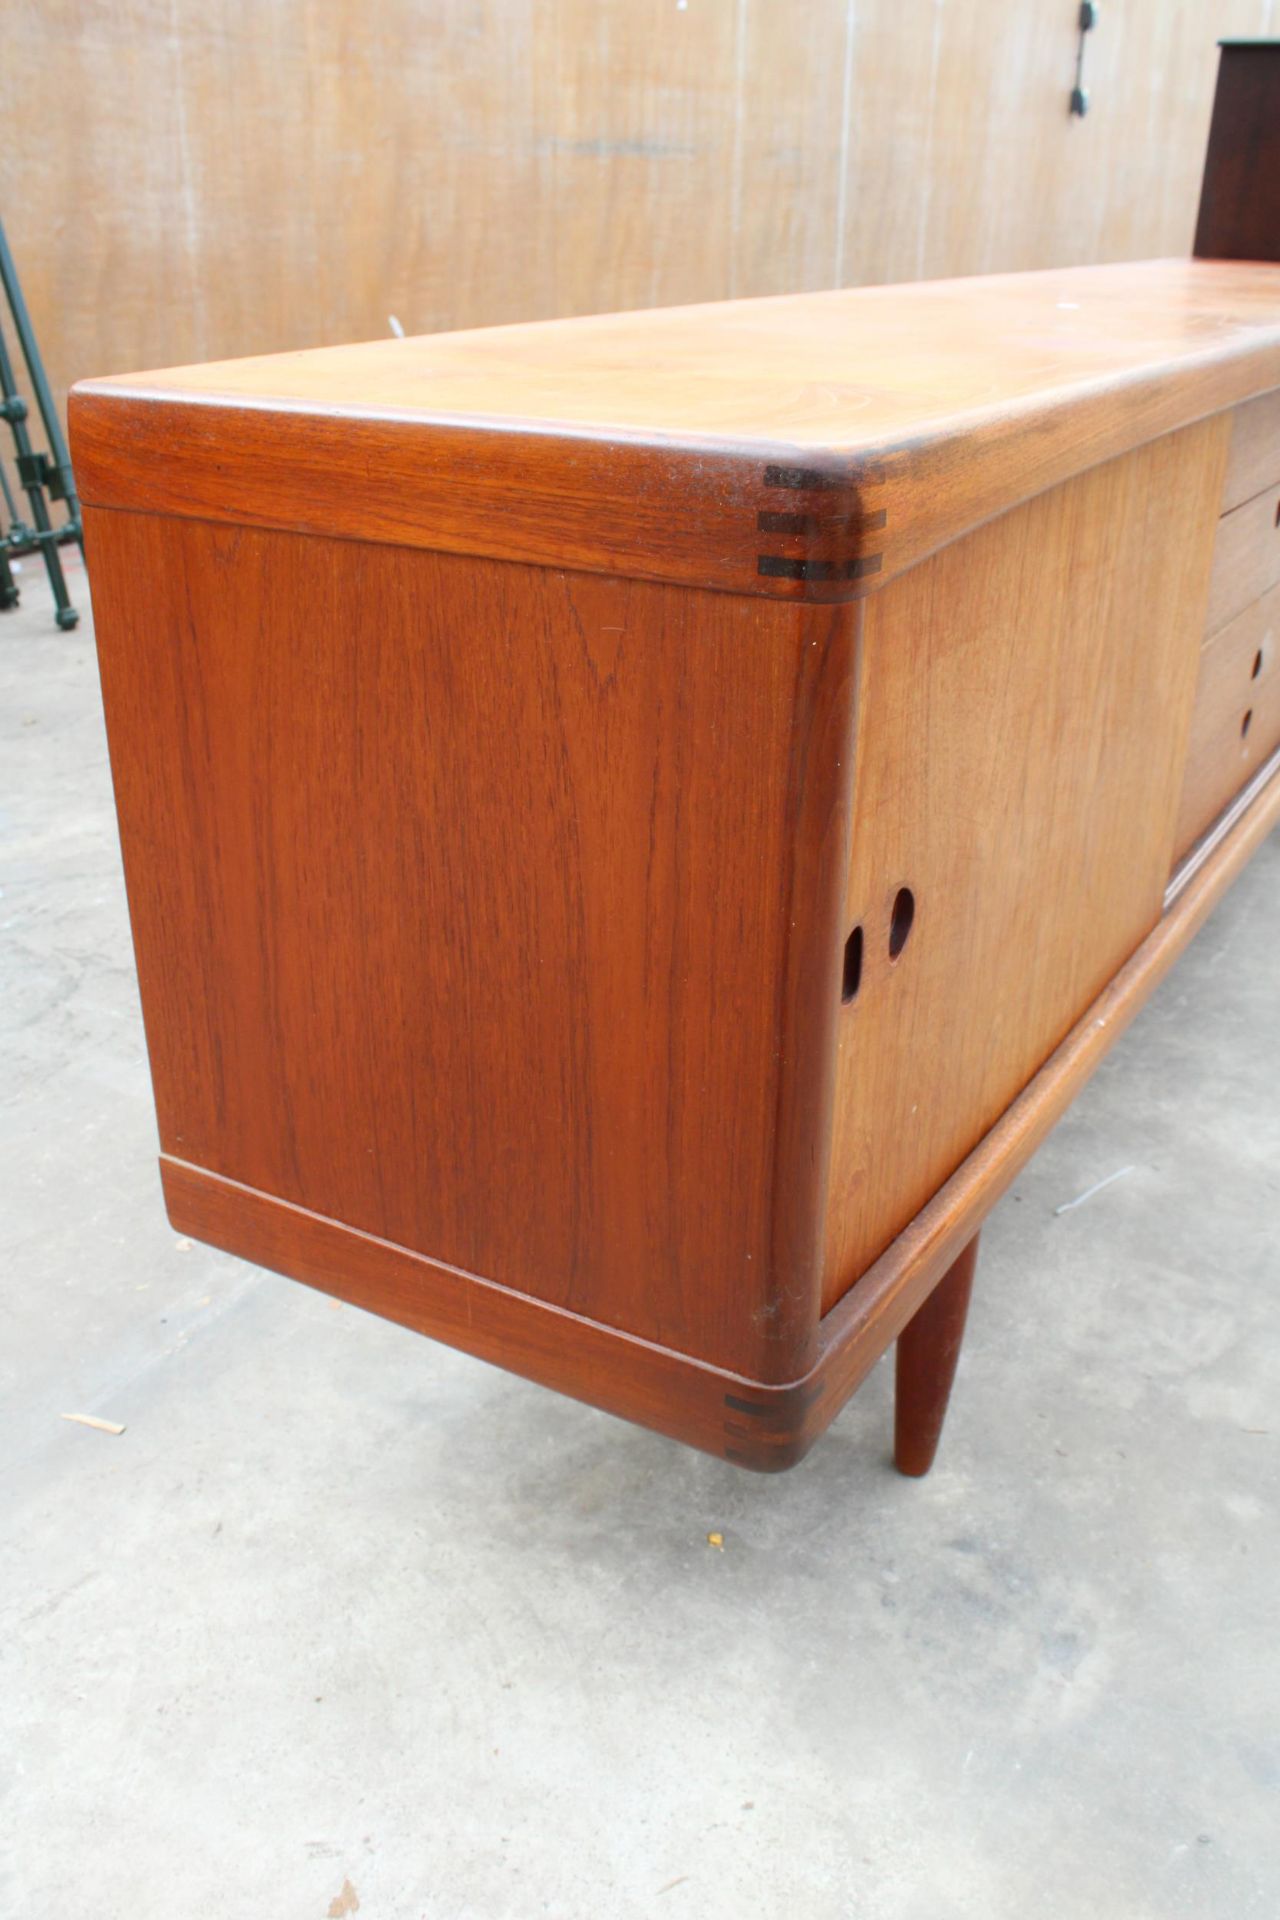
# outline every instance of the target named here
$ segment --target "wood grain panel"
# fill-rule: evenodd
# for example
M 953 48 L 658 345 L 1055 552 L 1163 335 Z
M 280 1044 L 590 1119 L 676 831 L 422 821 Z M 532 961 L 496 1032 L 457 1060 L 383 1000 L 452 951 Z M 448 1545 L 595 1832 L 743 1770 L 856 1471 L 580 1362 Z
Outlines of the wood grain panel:
M 166 1201 L 174 1227 L 579 1398 L 754 1470 L 782 1471 L 799 1461 L 915 1313 L 1280 818 L 1280 774 L 1264 789 L 1177 893 L 1168 911 L 1024 1090 L 928 1205 L 823 1319 L 814 1365 L 800 1377 L 771 1383 L 744 1378 L 570 1314 L 531 1296 L 503 1288 L 164 1155 L 161 1164 Z
M 794 1390 L 810 1392 L 802 1414 L 794 1413 L 793 1454 L 802 1453 L 914 1315 L 1133 1019 L 1280 819 L 1280 768 L 1193 872 L 1188 872 L 1156 926 L 1080 1018 L 1029 1083 L 943 1186 L 857 1283 L 825 1314 L 818 1358 L 812 1373 Z
M 1218 631 L 1203 647 L 1175 840 L 1175 859 L 1179 861 L 1280 743 L 1280 590 L 1278 586 Z
M 1233 509 L 1265 490 L 1280 489 L 1280 389 L 1235 408 L 1222 503 L 1224 512 Z
M 174 1228 L 536 1381 L 747 1467 L 768 1472 L 792 1465 L 809 1392 L 789 1385 L 781 1392 L 649 1341 L 637 1339 L 529 1295 L 494 1283 L 166 1155 L 160 1164 L 166 1207 Z
M 546 70 L 553 145 L 554 234 L 555 312 L 573 314 L 600 312 L 602 288 L 609 288 L 608 305 L 621 309 L 728 296 L 731 280 L 733 172 L 740 17 L 734 5 L 678 7 L 670 0 L 629 0 L 625 6 L 581 2 L 556 8 L 556 31 L 540 50 Z
M 1221 517 L 1217 529 L 1205 622 L 1205 635 L 1212 635 L 1280 581 L 1280 485 L 1275 485 Z
M 990 33 L 991 19 L 979 6 L 934 5 L 917 9 L 906 32 L 906 17 L 889 6 L 852 7 L 852 97 L 842 256 L 843 273 L 850 281 L 931 279 L 957 270 L 950 264 L 962 250 L 989 261 L 983 272 L 1106 256 L 1078 251 L 1079 240 L 1051 224 L 1038 236 L 1028 219 L 1029 209 L 1051 200 L 1056 171 L 1083 163 L 1089 170 L 1100 129 L 1089 143 L 1072 142 L 1061 86 L 1065 14 L 1039 1 L 1004 12 L 999 34 Z M 881 157 L 894 150 L 925 156 L 925 176 L 910 200 L 903 196 Z
M 546 15 L 530 0 L 484 9 L 463 0 L 375 0 L 371 6 L 344 0 L 217 0 L 195 9 L 124 0 L 86 7 L 73 0 L 8 8 L 0 96 L 9 136 L 0 150 L 0 200 L 50 372 L 59 388 L 91 371 L 387 335 L 390 312 L 415 329 L 487 323 L 554 312 L 550 146 L 536 54 Z
M 1085 120 L 1068 116 L 1079 8 L 1056 0 L 1027 0 L 998 14 L 966 0 L 906 8 L 861 0 L 850 8 L 850 108 L 841 279 L 847 282 L 907 280 L 1189 251 L 1215 87 L 1218 36 L 1276 31 L 1271 0 L 1219 0 L 1219 5 L 1169 7 L 1164 0 L 1128 0 L 1103 12 L 1087 43 L 1085 73 L 1091 104 Z
M 848 0 L 800 0 L 799 6 L 777 7 L 764 0 L 739 0 L 740 33 L 735 77 L 730 196 L 729 298 L 763 296 L 846 285 L 840 240 L 847 183 L 848 118 L 852 110 L 848 61 L 851 7 Z M 862 276 L 879 281 L 885 272 Z
M 460 1270 L 761 1379 L 802 1371 L 815 1336 L 838 983 L 840 902 L 847 865 L 853 642 L 850 615 L 404 551 L 92 511 L 89 540 L 106 711 L 162 1147 L 170 1155 Z
M 1222 415 L 1064 485 L 958 543 L 867 601 L 862 644 L 853 846 L 845 929 L 863 928 L 862 982 L 841 1015 L 824 1304 L 831 1306 L 951 1174 L 1157 920 L 1169 868 L 1229 421 Z M 912 891 L 915 916 L 898 958 L 890 958 L 896 896 L 903 887 Z
M 903 8 L 899 0 L 721 0 L 561 0 L 552 8 L 524 0 L 362 0 L 213 0 L 199 8 L 160 7 L 155 0 L 32 0 L 8 8 L 0 80 L 0 197 L 55 385 L 103 371 L 383 336 L 392 311 L 415 332 L 596 309 L 1185 252 L 1190 244 L 1216 74 L 1216 37 L 1276 32 L 1275 0 L 1132 0 L 1104 12 L 1087 50 L 1092 109 L 1083 123 L 1066 115 L 1075 57 L 1076 8 L 1059 0 L 1031 0 L 998 16 L 979 0 Z

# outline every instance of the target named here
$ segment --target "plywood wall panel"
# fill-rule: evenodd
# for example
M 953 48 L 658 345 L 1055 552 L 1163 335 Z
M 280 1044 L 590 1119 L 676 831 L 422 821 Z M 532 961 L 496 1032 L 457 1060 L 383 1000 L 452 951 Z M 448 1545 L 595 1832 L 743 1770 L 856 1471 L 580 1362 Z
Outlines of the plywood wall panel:
M 732 5 L 675 7 L 672 0 L 633 0 L 624 7 L 560 0 L 555 38 L 544 55 L 551 78 L 548 107 L 552 132 L 556 308 L 561 314 L 600 311 L 600 287 L 611 288 L 610 303 L 621 308 L 688 302 L 728 296 L 739 17 Z
M 753 2 L 743 7 L 734 143 L 734 191 L 729 210 L 732 228 L 731 291 L 734 297 L 820 290 L 842 284 L 838 257 L 849 121 L 852 111 L 847 0 L 805 0 L 801 30 L 796 9 Z
M 997 12 L 963 0 L 920 0 L 907 7 L 878 4 L 853 8 L 852 99 L 841 278 L 847 282 L 924 278 L 1183 253 L 1190 249 L 1216 69 L 1218 36 L 1264 34 L 1275 27 L 1275 0 L 1230 0 L 1170 7 L 1165 0 L 1136 0 L 1105 8 L 1086 48 L 1085 73 L 1091 107 L 1084 120 L 1068 115 L 1078 9 L 1055 0 L 1032 0 Z
M 200 8 L 153 0 L 10 0 L 0 81 L 0 201 L 55 386 L 87 374 L 382 335 L 392 312 L 412 331 L 844 284 L 1185 252 L 1190 245 L 1220 37 L 1280 32 L 1280 0 L 1133 0 L 1105 7 L 1087 52 L 1092 108 L 1084 123 L 1066 115 L 1076 42 L 1076 0 L 1029 0 L 1001 11 L 975 0 L 479 0 L 209 0 Z

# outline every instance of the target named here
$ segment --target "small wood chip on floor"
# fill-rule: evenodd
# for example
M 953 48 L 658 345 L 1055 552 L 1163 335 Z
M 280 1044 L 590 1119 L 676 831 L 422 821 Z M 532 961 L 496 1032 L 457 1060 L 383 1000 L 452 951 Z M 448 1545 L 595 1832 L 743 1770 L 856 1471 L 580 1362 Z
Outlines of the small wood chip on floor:
M 64 1413 L 61 1417 L 66 1420 L 114 1435 L 123 1434 L 126 1429 L 123 1424 L 115 1423 L 90 1415 L 71 1413 Z

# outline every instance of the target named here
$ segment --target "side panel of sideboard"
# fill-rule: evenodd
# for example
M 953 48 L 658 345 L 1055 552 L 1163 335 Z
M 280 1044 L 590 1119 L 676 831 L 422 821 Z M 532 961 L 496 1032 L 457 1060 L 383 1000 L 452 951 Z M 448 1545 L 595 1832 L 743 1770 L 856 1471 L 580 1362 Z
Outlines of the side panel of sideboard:
M 916 1214 L 981 1139 L 1158 920 L 1171 857 L 1231 417 L 1221 414 L 1053 489 L 947 549 L 868 600 L 862 647 L 853 846 L 846 906 L 847 930 L 862 929 L 858 988 L 841 1012 L 823 1300 L 829 1309 Z M 903 942 L 900 906 L 901 890 L 910 890 L 913 919 Z
M 856 609 L 822 609 L 336 540 L 92 510 L 89 529 L 105 702 L 162 1148 L 168 1157 L 244 1186 L 246 1223 L 265 1194 L 393 1246 L 510 1290 L 758 1379 L 793 1378 L 809 1365 L 816 1327 L 848 819 Z M 221 1188 L 219 1231 L 237 1246 L 235 1190 Z

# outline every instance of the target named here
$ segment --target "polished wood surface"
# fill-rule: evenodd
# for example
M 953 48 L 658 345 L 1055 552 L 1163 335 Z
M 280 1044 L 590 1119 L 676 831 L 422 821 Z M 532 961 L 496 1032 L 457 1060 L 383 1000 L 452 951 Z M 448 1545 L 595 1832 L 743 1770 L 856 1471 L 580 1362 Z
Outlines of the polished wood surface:
M 1161 921 L 1013 1104 L 904 1232 L 821 1322 L 816 1360 L 806 1375 L 776 1384 L 745 1379 L 653 1342 L 621 1334 L 527 1295 L 489 1283 L 166 1156 L 160 1162 L 166 1201 L 174 1228 L 347 1299 L 401 1323 L 746 1467 L 765 1472 L 786 1470 L 802 1458 L 917 1312 L 1269 833 L 1280 821 L 1280 777 L 1274 777 L 1172 899 Z
M 1211 635 L 1280 582 L 1280 484 L 1273 484 L 1264 492 L 1223 515 L 1218 526 L 1205 622 L 1205 632 Z
M 807 1449 L 918 1310 L 1168 972 L 1242 869 L 1280 822 L 1280 757 L 1271 775 L 1218 841 L 1207 859 L 1174 876 L 1163 917 L 1000 1119 L 939 1191 L 822 1321 L 818 1359 L 810 1376 L 794 1385 L 792 1450 L 798 1455 Z
M 1194 246 L 1195 255 L 1219 259 L 1280 260 L 1280 39 L 1267 42 L 1228 42 L 1222 46 Z
M 1208 639 L 1202 652 L 1175 841 L 1175 858 L 1181 859 L 1280 743 L 1280 585 L 1255 602 Z
M 644 1340 L 434 1259 L 163 1154 L 160 1164 L 165 1203 L 175 1230 L 235 1253 L 412 1329 L 676 1439 L 756 1470 L 779 1470 L 799 1459 L 801 1417 L 807 1389 L 790 1382 L 777 1391 L 650 1340 Z
M 1235 408 L 1222 501 L 1223 512 L 1239 506 L 1264 491 L 1280 489 L 1280 389 Z
M 71 416 L 81 497 L 87 503 L 474 553 L 814 601 L 861 595 L 995 514 L 1148 440 L 1280 385 L 1280 267 L 1177 261 L 827 294 L 594 319 L 315 352 L 86 383 L 72 397 Z
M 648 435 L 523 417 L 431 415 L 412 372 L 399 410 L 372 380 L 346 402 L 245 391 L 232 401 L 163 381 L 94 384 L 75 405 L 107 718 L 171 1219 L 188 1231 L 747 1466 L 789 1466 L 927 1302 L 999 1196 L 1280 812 L 1273 761 L 1234 767 L 1221 811 L 1184 847 L 1181 816 L 1225 668 L 1214 639 L 1270 589 L 1269 492 L 1229 505 L 1230 489 L 1269 461 L 1260 389 L 1280 382 L 1280 268 L 1157 263 L 1123 272 L 901 291 L 904 372 L 892 374 L 892 302 L 870 293 L 729 310 L 720 390 L 678 412 L 714 359 L 709 313 L 517 330 L 533 398 L 575 389 L 567 341 L 591 337 L 582 393 L 602 381 L 612 330 L 619 412 L 644 404 L 668 424 Z M 903 1351 L 922 1434 L 941 1413 L 946 1296 Z M 685 346 L 646 381 L 636 342 L 670 327 Z M 730 391 L 760 438 L 738 443 L 708 425 Z M 769 437 L 812 407 L 836 437 L 807 444 Z M 1265 746 L 1270 682 L 1260 648 L 1253 725 Z M 862 398 L 833 376 L 867 345 Z
M 764 1380 L 802 1372 L 815 1342 L 842 907 L 848 851 L 853 645 L 849 610 L 820 611 L 419 553 L 91 511 L 88 530 L 106 714 L 163 1151 L 459 1269 Z
M 1170 866 L 1229 420 L 1221 416 L 1093 470 L 960 541 L 867 601 L 861 648 L 853 848 L 845 906 L 846 929 L 863 928 L 866 956 L 858 994 L 842 1008 L 823 1301 L 828 1309 L 892 1240 L 995 1121 L 1158 919 Z M 889 957 L 893 902 L 904 885 L 914 893 L 914 925 L 898 959 Z
M 139 0 L 29 2 L 7 7 L 0 77 L 0 199 L 51 376 L 60 390 L 91 373 L 385 336 L 392 312 L 414 333 L 584 312 L 1183 253 L 1190 243 L 1217 68 L 1216 37 L 1277 30 L 1272 0 L 1131 0 L 1107 8 L 1088 48 L 1089 118 L 1081 124 L 1065 112 L 1078 31 L 1074 0 L 1032 0 L 994 16 L 988 0 L 903 7 L 898 0 L 557 0 L 555 5 L 406 0 L 209 0 L 191 8 Z
M 1178 259 L 805 294 L 534 323 L 124 374 L 86 383 L 84 391 L 339 411 L 366 418 L 588 429 L 592 439 L 621 434 L 690 445 L 705 441 L 871 452 L 918 440 L 974 434 L 1027 407 L 1040 422 L 1100 395 L 1117 404 L 1134 377 L 1192 397 L 1185 410 L 1191 419 L 1219 402 L 1212 376 L 1221 361 L 1234 369 L 1233 399 L 1280 384 L 1280 268 Z
M 895 1395 L 894 1460 L 899 1471 L 910 1477 L 923 1477 L 934 1463 L 960 1354 L 971 1297 L 979 1240 L 975 1235 L 900 1334 L 895 1348 Z

